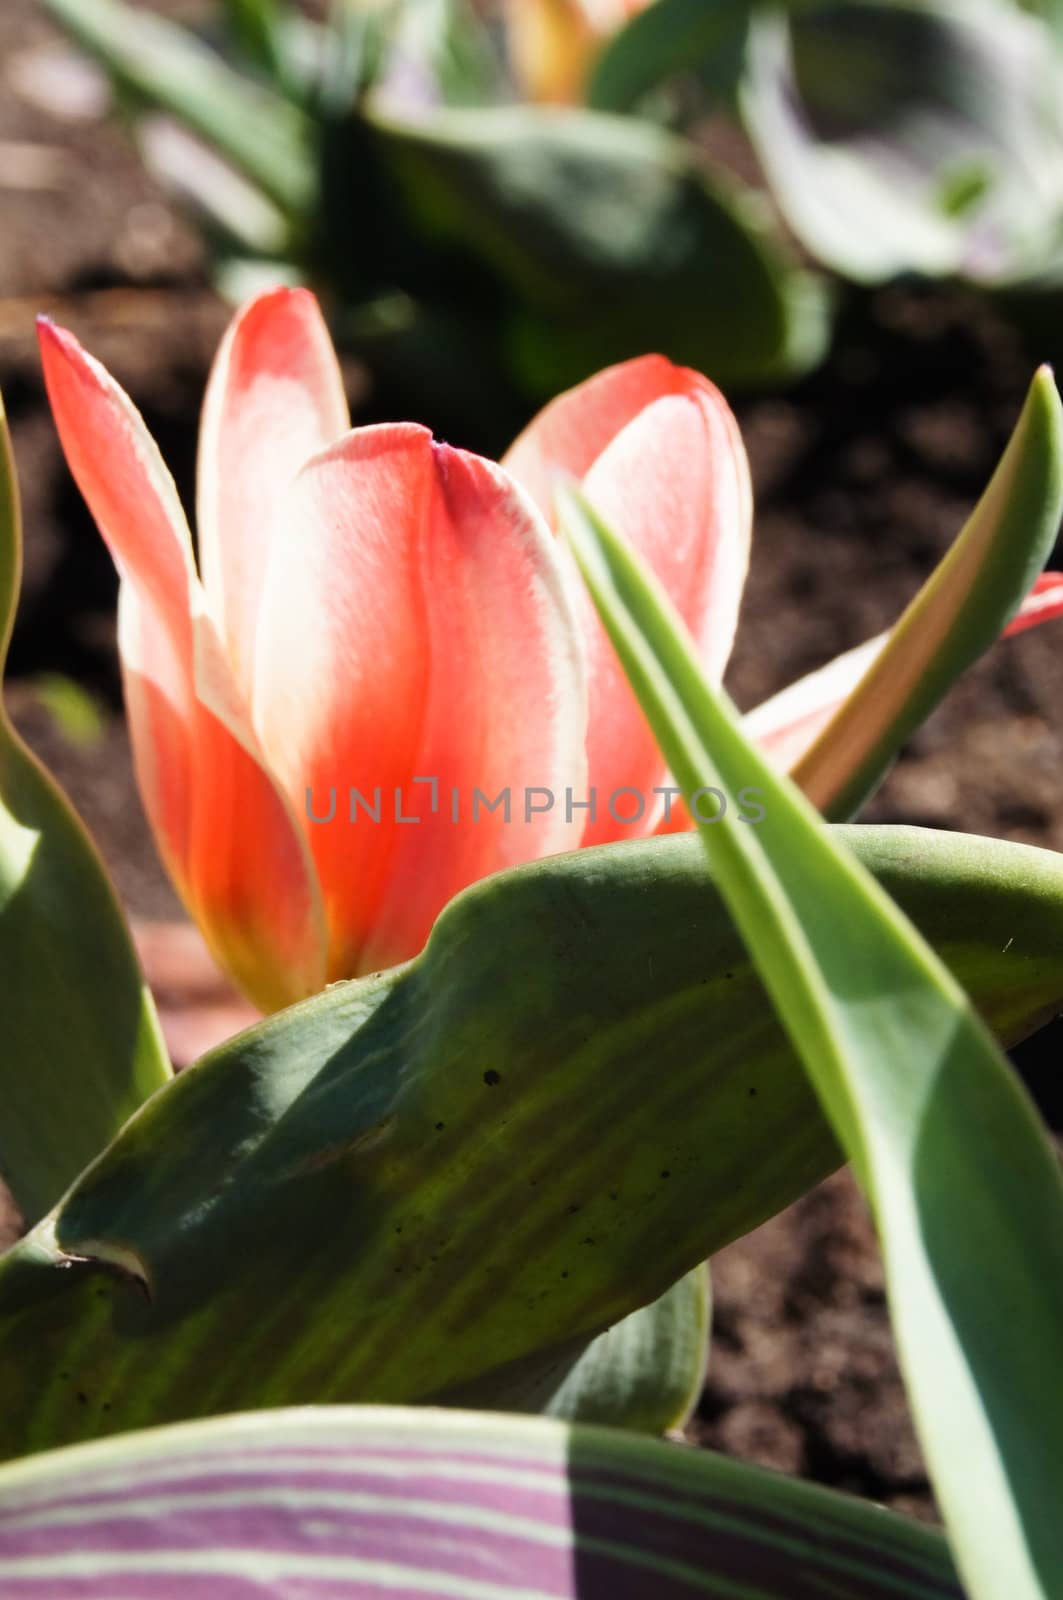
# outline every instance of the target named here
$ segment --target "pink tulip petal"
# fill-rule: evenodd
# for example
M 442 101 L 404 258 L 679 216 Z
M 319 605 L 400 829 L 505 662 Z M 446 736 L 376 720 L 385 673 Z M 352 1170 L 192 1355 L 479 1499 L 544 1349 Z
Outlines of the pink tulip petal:
M 120 636 L 129 720 L 142 796 L 164 861 L 217 956 L 262 1006 L 272 1008 L 320 988 L 324 970 L 323 926 L 310 857 L 281 791 L 259 759 L 251 730 L 193 568 L 190 537 L 173 484 L 138 413 L 102 367 L 85 354 L 72 336 L 45 323 L 40 332 L 49 398 L 68 462 L 122 576 Z
M 332 979 L 354 973 L 383 889 L 397 830 L 390 822 L 394 788 L 414 772 L 427 689 L 428 667 L 424 599 L 419 578 L 420 545 L 431 490 L 431 434 L 413 424 L 359 429 L 305 466 L 285 501 L 284 518 L 273 547 L 260 610 L 253 715 L 265 751 L 304 823 L 323 889 Z M 349 790 L 364 794 L 369 809 L 380 790 L 377 822 L 363 809 L 349 822 Z
M 238 685 L 249 701 L 259 601 L 278 512 L 290 483 L 304 463 L 343 435 L 349 427 L 349 416 L 337 359 L 315 298 L 306 290 L 276 289 L 255 298 L 234 318 L 215 360 L 205 400 L 200 439 L 197 509 L 201 567 L 211 610 L 222 628 Z
M 558 473 L 581 480 L 616 435 L 648 406 L 665 395 L 688 392 L 694 384 L 703 385 L 705 380 L 658 355 L 650 355 L 611 366 L 549 403 L 517 438 L 501 461 L 503 466 L 528 490 L 551 525 L 555 522 L 554 486 Z
M 715 392 L 700 384 L 687 393 L 659 398 L 623 429 L 595 462 L 583 482 L 588 497 L 601 516 L 644 557 L 678 608 L 693 636 L 704 668 L 714 682 L 719 682 L 731 650 L 749 557 L 751 500 L 745 455 L 732 417 Z M 667 782 L 658 749 L 603 630 L 586 601 L 582 611 L 589 661 L 588 769 L 600 803 L 596 822 L 588 825 L 583 844 L 654 831 L 662 819 L 664 801 L 652 791 Z M 633 789 L 646 798 L 645 815 L 634 825 L 616 819 L 635 815 L 635 798 L 613 799 L 620 786 Z
M 653 354 L 609 368 L 546 406 L 508 451 L 502 463 L 528 490 L 552 523 L 554 486 L 559 474 L 580 478 L 598 512 L 649 562 L 693 632 L 707 671 L 718 682 L 730 653 L 748 563 L 752 507 L 748 467 L 736 423 L 720 393 L 700 375 Z M 588 778 L 596 793 L 597 816 L 587 822 L 581 844 L 654 832 L 673 803 L 652 792 L 667 781 L 655 744 L 581 583 L 577 603 L 589 661 Z
M 883 649 L 890 635 L 887 631 L 842 654 L 815 671 L 794 682 L 747 714 L 743 722 L 748 735 L 757 741 L 779 768 L 790 771 L 810 748 Z M 1003 631 L 1002 637 L 1009 637 L 1041 623 L 1063 615 L 1063 573 L 1046 572 L 1039 576 L 1014 618 Z
M 499 468 L 433 444 L 427 431 L 410 424 L 358 429 L 306 467 L 297 480 L 273 554 L 260 623 L 255 712 L 262 739 L 295 804 L 329 821 L 308 821 L 308 833 L 326 895 L 333 979 L 414 955 L 442 904 L 456 889 L 493 868 L 568 845 L 579 829 L 557 809 L 539 822 L 504 824 L 501 811 L 469 821 L 474 784 L 493 799 L 500 788 L 536 785 L 581 781 L 584 722 L 578 644 L 562 590 L 556 551 L 549 532 Z M 460 821 L 450 820 L 453 786 L 460 788 Z M 431 784 L 413 784 L 414 778 L 437 779 L 435 815 Z M 349 819 L 352 787 L 363 799 Z
M 119 585 L 118 636 L 126 714 L 139 789 L 162 861 L 184 902 L 191 904 L 190 857 L 193 800 L 196 790 L 194 730 L 197 716 L 187 653 L 175 651 L 170 635 L 151 605 L 127 579 Z
M 796 681 L 748 713 L 744 719 L 745 733 L 760 745 L 781 770 L 790 771 L 810 747 L 883 649 L 890 635 L 886 631 L 831 660 L 822 667 Z
M 420 824 L 409 826 L 395 856 L 364 960 L 370 968 L 401 958 L 422 946 L 438 913 L 454 893 L 491 872 L 578 846 L 583 827 L 582 814 L 568 803 L 585 798 L 587 702 L 576 615 L 564 582 L 557 543 L 530 500 L 502 469 L 474 455 L 439 445 L 434 448 L 436 479 L 423 555 L 431 670 L 415 773 L 439 779 L 435 812 L 431 786 L 421 786 Z M 511 811 L 472 808 L 476 789 L 492 801 L 508 790 Z
M 1004 637 L 1015 635 L 1035 626 L 1063 615 L 1063 573 L 1045 572 L 1038 577 L 1015 617 L 1004 631 Z
M 212 619 L 202 611 L 194 616 L 194 679 L 197 693 L 196 782 L 190 855 L 192 897 L 197 919 L 217 959 L 263 1011 L 274 1010 L 315 993 L 325 985 L 326 931 L 320 887 L 299 817 L 265 759 L 232 676 L 230 665 Z

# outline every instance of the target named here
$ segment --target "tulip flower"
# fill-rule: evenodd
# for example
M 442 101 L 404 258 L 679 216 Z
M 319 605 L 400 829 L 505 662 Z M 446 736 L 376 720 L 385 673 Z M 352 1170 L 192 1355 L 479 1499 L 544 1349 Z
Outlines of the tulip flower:
M 604 42 L 647 4 L 649 0 L 507 0 L 504 7 L 509 58 L 515 78 L 525 94 L 533 101 L 571 103 L 581 98 L 590 66 Z
M 732 646 L 750 547 L 751 499 L 747 463 L 736 424 L 722 396 L 704 377 L 652 355 L 606 370 L 547 406 L 498 465 L 441 442 L 413 423 L 350 428 L 337 362 L 314 298 L 302 290 L 277 290 L 256 298 L 233 320 L 212 370 L 202 419 L 197 496 L 198 556 L 171 478 L 131 401 L 71 334 L 43 321 L 40 340 L 48 392 L 67 460 L 120 572 L 119 647 L 138 784 L 165 866 L 217 959 L 258 1006 L 273 1010 L 336 980 L 402 961 L 419 951 L 440 908 L 462 887 L 498 869 L 575 847 L 689 825 L 670 797 L 663 762 L 555 529 L 552 484 L 559 471 L 577 479 L 594 507 L 647 558 L 693 634 L 707 672 L 718 683 Z M 791 767 L 859 676 L 872 644 L 763 707 L 759 735 Z M 1063 580 L 1050 580 L 1016 625 L 1063 611 Z

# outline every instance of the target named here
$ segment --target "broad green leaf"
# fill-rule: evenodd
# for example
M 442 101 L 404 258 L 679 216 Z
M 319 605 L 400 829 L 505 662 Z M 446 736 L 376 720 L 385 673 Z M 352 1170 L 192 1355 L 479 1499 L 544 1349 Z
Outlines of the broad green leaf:
M 151 107 L 171 113 L 221 155 L 289 217 L 300 220 L 314 203 L 317 185 L 313 154 L 313 129 L 306 116 L 282 96 L 236 72 L 184 27 L 119 0 L 43 0 L 44 9 L 83 47 L 98 58 L 118 84 Z
M 223 1410 L 333 1399 L 425 1401 L 522 1362 L 519 1384 L 652 1300 L 705 1258 L 799 1196 L 843 1158 L 706 869 L 697 839 L 679 836 L 575 852 L 488 879 L 460 895 L 441 916 L 423 955 L 401 969 L 336 987 L 229 1042 L 153 1097 L 39 1229 L 0 1260 L 0 1454 L 11 1454 L 120 1429 Z M 1061 1008 L 1063 997 L 1063 858 L 1041 850 L 920 830 L 853 828 L 844 834 L 937 945 L 1003 1037 L 1015 1041 Z
M 958 676 L 992 644 L 1017 610 L 1051 552 L 1063 513 L 1063 408 L 1050 370 L 1046 366 L 1037 373 L 1018 423 L 988 488 L 955 543 L 886 638 L 872 664 L 814 744 L 793 769 L 792 778 L 823 814 L 836 818 L 851 816 L 877 784 L 898 748 L 926 718 Z
M 745 121 L 779 207 L 812 256 L 859 282 L 878 282 L 904 272 L 962 276 L 990 284 L 1024 277 L 1055 243 L 1063 195 L 1063 124 L 1060 117 L 1060 62 L 1040 21 L 999 0 L 810 0 L 787 16 L 767 6 L 754 14 L 741 101 Z
M 663 82 L 679 74 L 695 74 L 718 95 L 728 94 L 737 83 L 744 53 L 752 0 L 655 0 L 609 39 L 595 64 L 588 92 L 589 105 L 601 111 L 626 112 Z
M 880 1239 L 898 1351 L 918 1430 L 960 1570 L 974 1600 L 1051 1600 L 1063 1590 L 1063 1523 L 1059 1516 L 1063 1391 L 1057 1372 L 1063 1341 L 1063 1181 L 1054 1152 L 1025 1093 L 957 983 L 886 893 L 826 829 L 798 789 L 771 769 L 745 735 L 725 696 L 705 683 L 671 602 L 635 557 L 572 491 L 564 490 L 562 516 L 596 605 L 673 774 L 698 815 L 698 796 L 712 788 L 729 800 L 750 783 L 763 790 L 766 815 L 758 827 L 731 820 L 698 824 L 717 882 L 873 1210 Z
M 334 1407 L 221 1418 L 58 1452 L 0 1470 L 0 1591 L 10 1600 L 113 1600 L 118 1593 L 173 1600 L 189 1597 L 324 1600 L 402 1593 L 432 1600 L 603 1600 L 635 1595 L 660 1600 L 703 1595 L 729 1600 L 964 1600 L 940 1534 L 853 1498 L 711 1454 L 588 1427 L 543 1420 L 415 1410 Z
M 368 137 L 369 157 L 382 169 L 381 195 L 399 208 L 408 241 L 398 269 L 402 288 L 432 299 L 447 282 L 457 285 L 480 315 L 495 293 L 508 358 L 531 391 L 550 395 L 602 366 L 654 347 L 725 380 L 742 381 L 805 369 L 821 356 L 827 336 L 827 310 L 821 287 L 785 257 L 759 209 L 721 178 L 712 177 L 688 143 L 636 119 L 553 109 L 510 107 L 474 111 L 440 110 L 415 122 L 377 112 L 366 122 L 352 120 L 347 135 L 352 141 Z M 362 173 L 367 152 L 353 145 L 335 156 L 341 170 Z M 432 244 L 440 258 L 423 255 Z
M 102 1149 L 139 1104 L 171 1075 L 151 1000 L 145 987 L 118 904 L 92 844 L 61 793 L 15 733 L 0 702 L 0 1171 L 26 1217 L 35 1221 Z M 6 420 L 0 400 L 0 679 L 12 625 L 20 581 L 21 547 L 18 494 Z

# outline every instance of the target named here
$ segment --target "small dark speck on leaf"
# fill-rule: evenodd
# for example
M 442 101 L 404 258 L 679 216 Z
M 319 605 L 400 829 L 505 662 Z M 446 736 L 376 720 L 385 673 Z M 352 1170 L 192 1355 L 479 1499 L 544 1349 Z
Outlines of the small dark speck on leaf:
M 88 1395 L 82 1391 L 78 1391 L 77 1396 L 78 1402 L 82 1404 L 88 1404 Z
M 582 1241 L 583 1245 L 592 1246 L 595 1244 L 595 1240 L 593 1236 L 586 1236 Z
M 567 1279 L 569 1276 L 569 1272 L 566 1270 L 562 1270 L 561 1275 L 562 1279 Z
M 578 1213 L 581 1208 L 580 1203 L 572 1203 L 567 1208 L 567 1214 L 572 1215 Z
M 667 1169 L 663 1169 L 660 1174 L 661 1179 L 666 1179 L 670 1178 L 670 1170 Z
M 757 1091 L 755 1087 L 750 1087 L 748 1093 L 749 1097 L 757 1097 Z
M 401 1234 L 403 1231 L 403 1225 L 396 1225 L 394 1228 L 394 1232 L 397 1234 Z
M 734 976 L 733 971 L 727 971 L 723 974 L 726 980 L 732 980 Z
M 494 1069 L 489 1069 L 483 1073 L 483 1080 L 486 1085 L 490 1086 L 494 1086 L 501 1082 L 501 1074 Z
M 445 1127 L 445 1123 L 442 1121 L 437 1121 L 435 1126 L 436 1131 L 443 1131 Z

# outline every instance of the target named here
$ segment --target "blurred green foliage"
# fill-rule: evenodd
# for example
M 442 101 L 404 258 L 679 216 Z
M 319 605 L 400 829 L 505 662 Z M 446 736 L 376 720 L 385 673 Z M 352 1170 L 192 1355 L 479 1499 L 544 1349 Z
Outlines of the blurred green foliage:
M 291 0 L 220 0 L 204 37 L 120 0 L 43 0 L 47 10 L 108 68 L 150 161 L 159 112 L 211 147 L 231 171 L 169 156 L 167 167 L 210 228 L 220 284 L 235 298 L 270 277 L 311 282 L 327 303 L 338 338 L 393 388 L 479 437 L 486 417 L 502 439 L 541 401 L 599 367 L 654 347 L 732 387 L 781 382 L 814 367 L 829 347 L 833 277 L 870 285 L 912 274 L 960 279 L 1003 296 L 1028 318 L 1054 299 L 1063 261 L 1063 7 L 1055 0 L 680 0 L 653 0 L 610 36 L 588 43 L 590 23 L 578 0 L 555 6 L 541 48 L 572 59 L 530 74 L 511 41 L 541 0 L 516 0 L 493 10 L 466 0 L 334 0 L 317 22 Z M 585 105 L 528 104 L 527 88 L 584 74 Z M 231 170 L 246 186 L 247 204 L 235 202 Z M 718 160 L 720 151 L 746 174 L 743 181 Z

